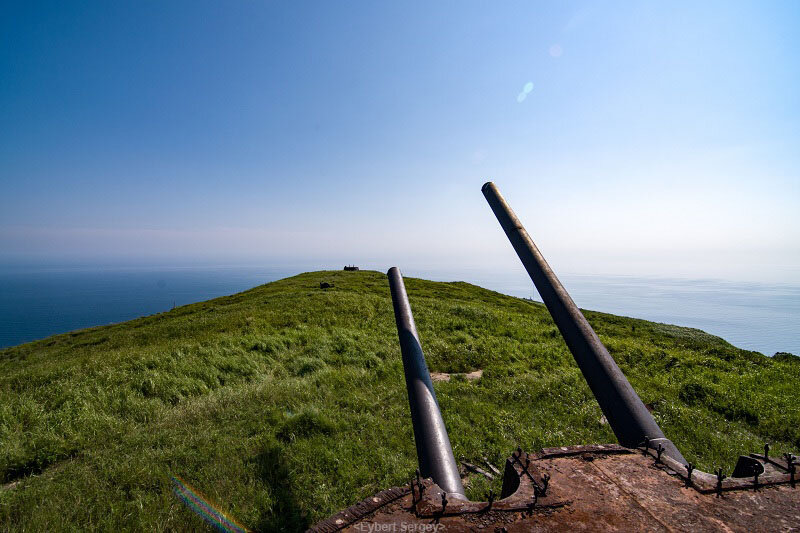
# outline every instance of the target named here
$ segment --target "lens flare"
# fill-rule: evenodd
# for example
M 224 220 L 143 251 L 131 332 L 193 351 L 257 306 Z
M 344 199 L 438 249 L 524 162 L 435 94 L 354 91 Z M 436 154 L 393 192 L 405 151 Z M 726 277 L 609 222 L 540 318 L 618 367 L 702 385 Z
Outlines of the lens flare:
M 523 87 L 522 91 L 518 94 L 517 99 L 518 103 L 521 103 L 527 98 L 528 94 L 532 92 L 534 86 L 533 82 L 529 81 Z
M 173 492 L 194 512 L 210 525 L 219 531 L 229 533 L 244 533 L 249 531 L 229 517 L 223 512 L 213 505 L 196 490 L 179 478 L 172 476 L 173 488 Z

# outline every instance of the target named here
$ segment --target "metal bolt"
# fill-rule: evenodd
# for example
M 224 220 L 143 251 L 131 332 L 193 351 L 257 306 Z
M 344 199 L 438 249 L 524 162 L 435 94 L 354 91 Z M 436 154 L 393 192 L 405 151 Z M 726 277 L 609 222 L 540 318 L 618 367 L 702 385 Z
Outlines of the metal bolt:
M 691 481 L 692 473 L 695 468 L 695 466 L 693 463 L 689 462 L 686 466 L 687 472 L 687 476 L 686 485 L 687 487 L 691 485 Z
M 523 474 L 527 474 L 530 478 L 530 475 L 528 471 L 529 464 L 530 464 L 529 460 L 524 463 L 524 465 L 520 460 L 520 463 L 519 463 L 522 469 Z
M 791 453 L 787 453 L 783 455 L 786 459 L 787 464 L 790 475 L 790 483 L 792 488 L 795 488 L 795 476 L 796 466 L 794 462 L 795 457 Z
M 412 498 L 412 506 L 415 507 L 417 502 L 416 498 L 416 494 L 414 481 L 412 478 L 412 480 L 409 484 L 411 492 Z
M 722 468 L 718 468 L 716 472 L 717 478 L 717 484 L 716 488 L 717 492 L 717 497 L 721 497 L 722 495 L 722 481 L 727 478 L 727 476 L 723 474 Z
M 644 448 L 644 455 L 647 455 L 649 448 L 649 443 L 650 441 L 649 436 L 645 435 L 644 438 L 643 444 Z
M 446 495 L 446 493 L 442 493 L 442 514 L 444 514 L 448 501 Z
M 485 509 L 487 512 L 491 510 L 495 496 L 493 490 L 489 490 L 488 497 L 487 495 L 488 504 L 486 508 Z
M 512 464 L 519 462 L 519 457 L 521 457 L 522 452 L 520 447 L 518 447 L 512 454 Z
M 661 462 L 661 456 L 664 451 L 664 447 L 660 444 L 659 443 L 656 449 L 657 456 L 656 460 L 656 464 L 662 463 Z
M 764 457 L 765 461 L 768 461 L 768 455 L 770 447 L 770 445 L 768 442 L 764 444 Z
M 754 491 L 758 491 L 759 484 L 758 479 L 760 474 L 757 471 L 754 475 Z
M 549 485 L 550 475 L 546 473 L 545 473 L 542 478 L 542 486 L 541 495 L 546 497 L 546 493 Z

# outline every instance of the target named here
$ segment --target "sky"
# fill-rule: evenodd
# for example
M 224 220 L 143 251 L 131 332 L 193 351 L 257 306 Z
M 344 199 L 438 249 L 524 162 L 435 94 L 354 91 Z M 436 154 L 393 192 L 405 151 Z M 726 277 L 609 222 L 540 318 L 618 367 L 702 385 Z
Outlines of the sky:
M 298 264 L 333 268 L 345 264 L 442 268 L 519 269 L 515 255 L 479 190 L 485 181 L 494 180 L 556 272 L 800 282 L 800 2 L 297 2 L 229 1 L 55 2 L 3 1 L 0 14 L 0 265 L 91 264 L 95 265 Z

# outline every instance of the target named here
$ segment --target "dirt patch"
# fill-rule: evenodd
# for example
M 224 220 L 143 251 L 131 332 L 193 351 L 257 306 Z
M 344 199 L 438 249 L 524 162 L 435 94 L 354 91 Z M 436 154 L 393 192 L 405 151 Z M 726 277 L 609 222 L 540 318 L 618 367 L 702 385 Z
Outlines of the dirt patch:
M 476 380 L 481 378 L 483 373 L 483 369 L 479 369 L 469 373 L 439 373 L 437 372 L 431 373 L 431 378 L 433 382 L 450 381 L 451 377 L 462 377 L 468 380 Z
M 2 492 L 14 489 L 19 483 L 19 481 L 12 481 L 12 482 L 4 484 L 5 485 L 0 486 L 0 492 Z

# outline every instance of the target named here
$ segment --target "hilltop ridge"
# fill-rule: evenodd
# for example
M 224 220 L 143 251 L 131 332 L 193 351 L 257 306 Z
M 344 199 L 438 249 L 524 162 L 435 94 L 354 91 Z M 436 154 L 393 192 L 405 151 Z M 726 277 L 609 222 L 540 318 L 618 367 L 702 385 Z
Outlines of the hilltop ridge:
M 387 276 L 377 272 L 307 272 L 232 295 L 119 324 L 82 330 L 0 350 L 0 525 L 34 530 L 80 528 L 164 530 L 203 526 L 171 493 L 170 476 L 182 477 L 251 529 L 298 529 L 383 488 L 406 482 L 417 465 Z M 461 282 L 446 283 L 406 278 L 406 287 L 430 370 L 454 375 L 435 386 L 456 457 L 476 462 L 485 457 L 498 463 L 515 448 L 617 442 L 544 306 Z M 585 315 L 667 435 L 699 469 L 732 468 L 738 454 L 760 449 L 769 440 L 775 453 L 800 448 L 800 414 L 796 393 L 800 369 L 797 357 L 772 358 L 738 348 L 702 331 L 584 310 Z M 467 493 L 482 495 L 489 482 L 475 478 Z M 481 370 L 480 379 L 466 379 L 461 375 Z

